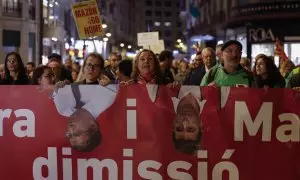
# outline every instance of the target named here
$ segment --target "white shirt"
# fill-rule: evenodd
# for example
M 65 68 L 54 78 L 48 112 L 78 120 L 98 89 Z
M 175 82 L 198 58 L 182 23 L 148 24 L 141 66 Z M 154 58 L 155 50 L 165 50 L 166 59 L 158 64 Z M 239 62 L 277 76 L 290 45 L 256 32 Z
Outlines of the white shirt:
M 177 113 L 177 108 L 179 103 L 181 99 L 182 98 L 190 94 L 190 95 L 194 96 L 197 101 L 200 108 L 200 113 L 201 113 L 206 102 L 206 100 L 202 100 L 201 102 L 201 91 L 199 86 L 181 86 L 180 90 L 178 94 L 178 97 L 172 97 L 172 100 L 175 112 Z
M 79 85 L 79 91 L 81 96 L 80 101 L 84 104 L 82 108 L 90 112 L 95 119 L 104 111 L 110 107 L 113 103 L 115 100 L 117 93 L 118 86 L 116 85 L 111 85 L 104 87 L 100 85 Z M 70 85 L 68 85 L 63 88 L 58 89 L 58 91 L 53 93 L 53 97 L 56 107 L 56 108 L 60 115 L 64 116 L 69 117 L 77 110 L 76 107 L 76 101 L 74 96 Z

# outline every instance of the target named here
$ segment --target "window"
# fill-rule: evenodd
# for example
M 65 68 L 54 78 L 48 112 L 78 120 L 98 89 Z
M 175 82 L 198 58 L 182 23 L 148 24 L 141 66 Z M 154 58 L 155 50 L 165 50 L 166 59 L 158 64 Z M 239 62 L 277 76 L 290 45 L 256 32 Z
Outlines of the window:
M 165 13 L 165 17 L 171 17 L 172 14 L 170 13 L 172 12 L 166 11 Z
M 33 20 L 35 20 L 36 19 L 35 14 L 36 8 L 35 7 L 35 3 L 34 5 L 32 1 L 34 0 L 29 0 L 29 5 L 28 3 L 29 7 L 29 18 Z
M 171 43 L 169 40 L 166 40 L 165 43 L 166 47 L 170 47 Z
M 169 1 L 165 1 L 164 4 L 165 7 L 171 7 L 171 2 Z
M 158 26 L 157 27 L 161 25 L 161 22 L 157 21 L 155 21 L 154 24 L 154 26 Z
M 162 15 L 162 13 L 160 11 L 156 11 L 155 14 L 157 17 L 161 17 Z
M 147 16 L 152 16 L 152 11 L 148 10 L 145 12 L 146 17 Z
M 182 25 L 183 24 L 179 21 L 177 21 L 177 27 L 181 27 Z
M 167 30 L 165 31 L 164 32 L 164 36 L 166 37 L 168 37 L 172 36 L 172 32 L 168 30 Z
M 145 3 L 146 6 L 152 6 L 152 1 L 150 0 L 146 0 Z
M 18 1 L 20 0 L 2 0 L 3 11 L 6 13 L 14 13 L 12 14 L 19 16 L 17 17 L 21 17 L 22 13 L 22 4 Z
M 158 8 L 159 7 L 163 5 L 162 4 L 160 1 L 156 1 L 155 4 Z
M 171 22 L 168 22 L 168 21 L 164 23 L 165 27 L 170 27 L 171 26 Z

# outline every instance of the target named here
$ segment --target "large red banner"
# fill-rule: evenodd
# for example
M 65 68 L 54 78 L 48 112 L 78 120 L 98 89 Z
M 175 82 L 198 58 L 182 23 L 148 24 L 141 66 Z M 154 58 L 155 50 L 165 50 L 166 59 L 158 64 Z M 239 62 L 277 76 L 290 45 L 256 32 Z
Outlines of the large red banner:
M 267 89 L 198 87 L 184 86 L 171 89 L 163 86 L 148 86 L 134 85 L 128 87 L 68 86 L 53 92 L 41 91 L 36 86 L 2 86 L 0 90 L 1 94 L 0 113 L 0 178 L 8 180 L 28 179 L 43 180 L 95 180 L 106 179 L 110 180 L 166 179 L 229 180 L 300 180 L 300 149 L 299 145 L 300 135 L 300 93 L 287 89 Z

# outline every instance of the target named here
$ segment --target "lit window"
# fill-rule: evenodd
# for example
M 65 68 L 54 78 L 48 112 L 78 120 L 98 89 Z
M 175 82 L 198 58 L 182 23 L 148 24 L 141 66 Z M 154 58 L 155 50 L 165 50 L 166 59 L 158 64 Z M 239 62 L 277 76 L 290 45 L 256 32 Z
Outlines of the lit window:
M 171 26 L 171 22 L 166 22 L 163 24 L 167 27 L 170 27 Z
M 159 22 L 155 21 L 154 24 L 154 26 L 160 26 L 162 24 Z

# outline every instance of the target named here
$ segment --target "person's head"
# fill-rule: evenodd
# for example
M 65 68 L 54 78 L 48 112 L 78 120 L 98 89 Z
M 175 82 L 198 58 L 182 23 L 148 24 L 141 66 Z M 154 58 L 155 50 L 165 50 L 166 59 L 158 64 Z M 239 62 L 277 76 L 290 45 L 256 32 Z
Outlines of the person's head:
M 242 57 L 244 58 L 241 58 L 240 62 L 241 66 L 247 70 L 250 70 L 251 68 L 250 60 L 248 58 Z
M 85 59 L 83 65 L 83 73 L 86 80 L 92 81 L 96 81 L 100 76 L 100 75 L 104 68 L 104 60 L 100 54 L 96 53 L 90 53 Z
M 201 129 L 200 116 L 200 106 L 197 101 L 195 97 L 193 95 L 189 94 L 181 99 L 177 107 L 177 113 L 175 119 L 173 123 L 173 142 L 175 146 L 175 148 L 181 151 L 182 152 L 189 154 L 193 154 L 199 149 L 201 138 L 202 133 Z
M 197 52 L 196 56 L 194 60 L 194 68 L 197 68 L 203 65 L 203 62 L 201 52 Z
M 72 114 L 68 120 L 68 125 L 66 134 L 66 138 L 69 140 L 71 147 L 81 152 L 90 152 L 94 150 L 101 142 L 102 138 L 100 131 L 99 125 L 93 116 L 86 110 L 82 108 L 81 108 Z
M 180 61 L 178 60 L 173 60 L 172 65 L 172 66 L 174 69 L 178 69 L 179 67 Z
M 33 71 L 35 67 L 35 63 L 33 62 L 28 62 L 26 66 L 26 71 L 28 75 L 32 72 L 33 72 Z
M 242 44 L 239 42 L 235 40 L 230 40 L 225 43 L 221 49 L 222 51 L 222 58 L 224 61 L 224 66 L 225 70 L 227 68 L 237 69 L 240 64 L 240 61 L 242 53 Z
M 166 66 L 165 62 L 159 62 L 161 72 L 164 74 L 166 70 Z
M 55 79 L 54 74 L 50 68 L 46 66 L 41 66 L 39 67 L 38 67 L 33 71 L 33 75 L 31 81 L 32 81 L 32 85 L 40 85 L 45 86 L 50 85 L 55 83 Z
M 288 60 L 287 61 L 283 61 L 285 62 L 283 63 L 281 68 L 282 70 L 282 75 L 284 76 L 289 75 L 291 71 L 295 68 L 295 65 L 292 61 Z
M 0 64 L 0 79 L 5 79 L 5 68 L 4 64 Z
M 72 65 L 72 69 L 76 70 L 78 73 L 80 70 L 80 64 L 78 62 L 74 62 Z
M 222 50 L 221 50 L 224 45 L 225 44 L 218 44 L 216 47 L 216 56 L 218 60 L 222 63 L 223 63 L 222 56 Z
M 69 69 L 73 68 L 72 67 L 72 60 L 70 59 L 66 59 L 65 63 L 65 67 Z
M 164 62 L 166 64 L 166 68 L 171 68 L 173 59 L 174 59 L 173 53 L 170 51 L 165 50 L 161 52 L 159 56 L 159 60 L 160 62 Z
M 187 71 L 188 67 L 188 63 L 186 61 L 182 60 L 180 63 L 179 68 L 179 72 L 183 72 L 183 73 Z
M 123 60 L 119 62 L 117 69 L 117 76 L 119 80 L 123 80 L 125 77 L 129 78 L 131 77 L 133 65 L 131 60 Z
M 121 61 L 122 58 L 121 57 L 119 54 L 120 53 L 114 52 L 110 55 L 110 58 L 109 59 L 111 68 L 116 69 L 118 65 L 119 61 Z
M 77 69 L 72 69 L 71 75 L 72 77 L 73 82 L 77 82 L 76 81 L 78 77 L 79 71 L 75 70 Z
M 133 71 L 133 78 L 137 78 L 140 74 L 142 77 L 146 77 L 153 74 L 157 75 L 161 74 L 159 62 L 154 53 L 150 50 L 144 49 L 138 53 L 135 59 Z
M 201 55 L 202 53 L 202 58 L 205 65 L 208 69 L 212 68 L 215 64 L 215 53 L 213 49 L 209 47 L 203 49 Z
M 279 71 L 274 62 L 273 59 L 265 55 L 258 55 L 255 59 L 255 68 L 254 75 L 257 75 L 263 77 L 263 76 L 268 77 L 272 77 L 276 75 L 280 72 Z
M 49 61 L 48 62 L 47 66 L 50 67 L 56 76 L 57 77 L 59 77 L 61 72 L 62 62 L 61 62 L 62 60 L 60 55 L 53 53 L 55 54 L 51 54 L 48 58 Z
M 5 59 L 5 75 L 6 77 L 10 77 L 10 73 L 13 72 L 18 73 L 18 75 L 19 77 L 26 76 L 26 71 L 22 60 L 20 55 L 19 54 L 15 52 L 10 52 L 12 53 L 8 53 Z

